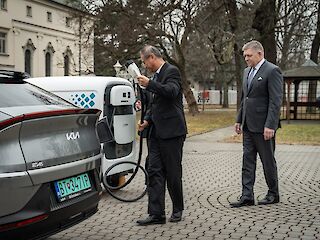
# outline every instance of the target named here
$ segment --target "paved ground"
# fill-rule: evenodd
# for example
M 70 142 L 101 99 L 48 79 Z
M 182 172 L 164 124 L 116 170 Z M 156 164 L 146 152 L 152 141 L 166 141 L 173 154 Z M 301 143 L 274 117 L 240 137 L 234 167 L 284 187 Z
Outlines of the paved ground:
M 57 239 L 61 240 L 74 239 L 111 239 L 128 240 L 149 239 L 160 240 L 197 239 L 201 240 L 222 239 L 320 239 L 320 146 L 281 145 L 277 146 L 276 156 L 278 163 L 281 199 L 279 204 L 263 206 L 254 206 L 235 209 L 229 207 L 229 202 L 236 200 L 240 193 L 242 146 L 238 144 L 221 143 L 216 141 L 232 133 L 232 127 L 216 131 L 188 138 L 185 145 L 183 165 L 184 175 L 185 212 L 183 222 L 143 227 L 136 225 L 135 220 L 146 217 L 147 203 L 147 196 L 137 202 L 131 203 L 120 202 L 110 197 L 107 193 L 103 193 L 98 213 L 87 220 L 67 230 L 49 238 L 51 240 Z M 267 189 L 262 172 L 260 161 L 257 168 L 257 176 L 255 188 L 256 198 L 261 199 L 265 194 Z M 142 176 L 138 176 L 137 180 L 125 191 L 120 192 L 132 197 L 145 184 Z M 167 214 L 168 218 L 171 212 L 171 203 L 167 195 Z

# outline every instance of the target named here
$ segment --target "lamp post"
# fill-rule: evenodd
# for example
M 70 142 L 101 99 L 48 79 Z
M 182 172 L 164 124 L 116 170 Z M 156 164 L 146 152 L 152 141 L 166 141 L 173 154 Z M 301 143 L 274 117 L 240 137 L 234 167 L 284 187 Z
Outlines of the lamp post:
M 121 68 L 122 68 L 122 66 L 117 59 L 116 65 L 115 63 L 113 66 L 116 72 L 116 76 L 119 76 Z

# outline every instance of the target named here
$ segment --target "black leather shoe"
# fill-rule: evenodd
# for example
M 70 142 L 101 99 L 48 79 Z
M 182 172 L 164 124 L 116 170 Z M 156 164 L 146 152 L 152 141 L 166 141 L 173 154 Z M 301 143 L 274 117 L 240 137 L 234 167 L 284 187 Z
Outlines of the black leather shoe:
M 245 199 L 240 199 L 239 201 L 235 202 L 231 202 L 230 205 L 231 207 L 236 208 L 246 206 L 251 206 L 255 204 L 254 201 L 255 200 Z
M 137 221 L 138 224 L 142 226 L 157 224 L 164 224 L 166 223 L 166 219 L 165 216 L 151 215 L 149 215 L 146 219 L 140 220 Z
M 170 218 L 169 217 L 169 222 L 178 222 L 182 220 L 182 211 L 178 211 L 180 212 L 172 213 L 172 214 Z
M 279 203 L 279 196 L 278 196 L 266 195 L 268 196 L 264 196 L 266 197 L 262 199 L 263 200 L 258 201 L 258 205 L 265 205 L 270 204 Z

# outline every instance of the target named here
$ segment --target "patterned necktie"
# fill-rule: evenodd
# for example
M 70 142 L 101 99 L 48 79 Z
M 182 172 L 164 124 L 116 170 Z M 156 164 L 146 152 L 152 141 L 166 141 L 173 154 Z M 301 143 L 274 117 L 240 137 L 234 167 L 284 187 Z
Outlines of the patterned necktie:
M 248 76 L 247 86 L 248 90 L 250 87 L 255 74 L 256 69 L 253 67 L 253 69 L 252 67 Z

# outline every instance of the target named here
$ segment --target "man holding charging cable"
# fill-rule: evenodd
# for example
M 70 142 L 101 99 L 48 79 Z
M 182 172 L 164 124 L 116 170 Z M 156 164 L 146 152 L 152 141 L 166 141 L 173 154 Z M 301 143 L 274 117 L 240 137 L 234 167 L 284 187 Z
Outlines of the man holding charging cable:
M 145 90 L 152 93 L 153 99 L 150 108 L 148 109 L 143 122 L 138 125 L 140 131 L 149 126 L 149 147 L 148 151 L 149 157 L 149 162 L 147 171 L 149 175 L 148 198 L 148 212 L 149 216 L 145 219 L 136 221 L 139 225 L 162 224 L 166 223 L 165 210 L 165 197 L 166 183 L 173 206 L 173 210 L 169 222 L 176 222 L 181 221 L 184 208 L 182 185 L 182 158 L 183 146 L 187 131 L 182 100 L 183 92 L 182 94 L 181 77 L 178 68 L 164 61 L 159 50 L 152 45 L 146 45 L 140 52 L 141 59 L 147 69 L 155 74 L 152 80 L 143 75 L 137 77 L 140 86 L 145 87 Z

